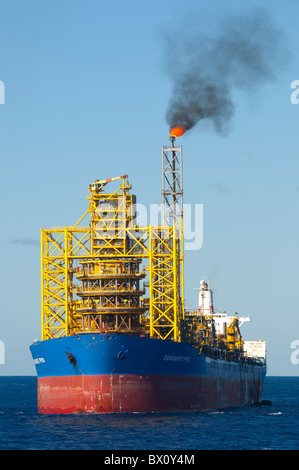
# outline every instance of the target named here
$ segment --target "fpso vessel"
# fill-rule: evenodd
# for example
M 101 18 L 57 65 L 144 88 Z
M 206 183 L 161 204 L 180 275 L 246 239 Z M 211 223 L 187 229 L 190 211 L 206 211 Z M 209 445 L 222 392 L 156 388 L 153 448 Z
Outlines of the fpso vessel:
M 266 350 L 264 341 L 243 341 L 239 327 L 250 318 L 214 311 L 211 289 L 205 281 L 201 281 L 198 308 L 188 312 L 184 306 L 184 280 L 182 176 L 182 147 L 175 147 L 175 138 L 171 136 L 171 147 L 162 147 L 163 175 L 163 210 L 161 224 L 139 225 L 137 216 L 144 208 L 138 207 L 126 175 L 108 180 L 97 180 L 89 186 L 88 209 L 74 226 L 41 229 L 42 299 L 42 340 L 34 342 L 30 347 L 38 378 L 38 411 L 42 413 L 107 412 L 157 412 L 190 411 L 232 406 L 250 405 L 260 402 L 266 370 Z M 106 193 L 107 183 L 118 186 Z

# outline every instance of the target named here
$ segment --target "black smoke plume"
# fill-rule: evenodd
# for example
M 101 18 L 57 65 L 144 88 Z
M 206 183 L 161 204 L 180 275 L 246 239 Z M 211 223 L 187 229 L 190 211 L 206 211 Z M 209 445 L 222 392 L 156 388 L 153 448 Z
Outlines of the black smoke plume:
M 216 34 L 200 34 L 199 28 L 185 33 L 186 27 L 165 36 L 166 42 L 166 64 L 173 86 L 172 93 L 165 118 L 170 128 L 179 125 L 183 125 L 187 131 L 194 127 L 200 120 L 209 119 L 218 133 L 225 134 L 229 131 L 230 123 L 235 111 L 233 92 L 237 89 L 252 93 L 260 86 L 276 78 L 276 74 L 286 56 L 286 52 L 283 35 L 275 28 L 269 15 L 264 9 L 258 9 L 249 14 L 226 17 L 216 30 Z

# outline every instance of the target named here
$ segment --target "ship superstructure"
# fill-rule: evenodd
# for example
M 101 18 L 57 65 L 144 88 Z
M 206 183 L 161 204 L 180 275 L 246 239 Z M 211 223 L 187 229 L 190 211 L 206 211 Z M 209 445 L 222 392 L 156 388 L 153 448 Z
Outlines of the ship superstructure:
M 141 226 L 136 224 L 136 197 L 130 194 L 131 186 L 125 176 L 95 182 L 89 186 L 89 208 L 73 227 L 55 227 L 51 229 L 41 229 L 42 287 L 42 340 L 67 336 L 81 332 L 122 332 L 149 333 L 151 337 L 180 341 L 180 323 L 183 316 L 183 268 L 181 220 L 172 212 L 171 205 L 167 205 L 167 215 L 163 219 L 163 226 Z M 163 149 L 164 154 L 171 152 L 176 160 L 177 153 L 182 151 L 173 147 Z M 106 192 L 106 184 L 115 182 L 120 183 L 110 192 Z M 87 219 L 88 225 L 82 225 L 82 221 Z M 167 188 L 163 196 L 167 201 Z M 164 222 L 172 218 L 171 225 Z M 172 163 L 172 172 L 176 171 Z

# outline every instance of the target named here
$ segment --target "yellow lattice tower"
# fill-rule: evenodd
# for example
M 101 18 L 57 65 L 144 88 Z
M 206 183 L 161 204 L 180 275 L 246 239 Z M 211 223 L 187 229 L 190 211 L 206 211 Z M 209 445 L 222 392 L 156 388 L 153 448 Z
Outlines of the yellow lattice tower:
M 87 210 L 75 225 L 70 227 L 55 227 L 51 229 L 41 229 L 42 294 L 42 339 L 55 338 L 81 332 L 110 332 L 131 331 L 142 333 L 149 333 L 151 337 L 180 341 L 180 321 L 182 317 L 182 304 L 181 291 L 182 281 L 180 240 L 176 226 L 136 226 L 134 208 L 136 198 L 128 193 L 131 187 L 126 180 L 126 176 L 96 182 L 90 186 L 89 206 Z M 139 284 L 146 274 L 142 263 L 148 259 L 149 283 L 148 301 L 142 298 L 146 290 Z M 113 192 L 103 192 L 107 182 L 122 179 L 122 184 Z M 79 225 L 88 216 L 88 225 L 83 226 Z

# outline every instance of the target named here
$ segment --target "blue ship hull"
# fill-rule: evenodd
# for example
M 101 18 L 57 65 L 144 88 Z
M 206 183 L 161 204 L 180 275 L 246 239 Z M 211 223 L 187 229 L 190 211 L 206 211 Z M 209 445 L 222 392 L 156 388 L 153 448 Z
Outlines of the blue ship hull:
M 94 334 L 82 334 L 37 342 L 30 346 L 38 377 L 38 408 L 40 413 L 107 412 L 123 412 L 188 411 L 231 406 L 251 405 L 260 402 L 266 370 L 265 365 L 246 362 L 230 361 L 208 357 L 189 344 L 139 336 Z

